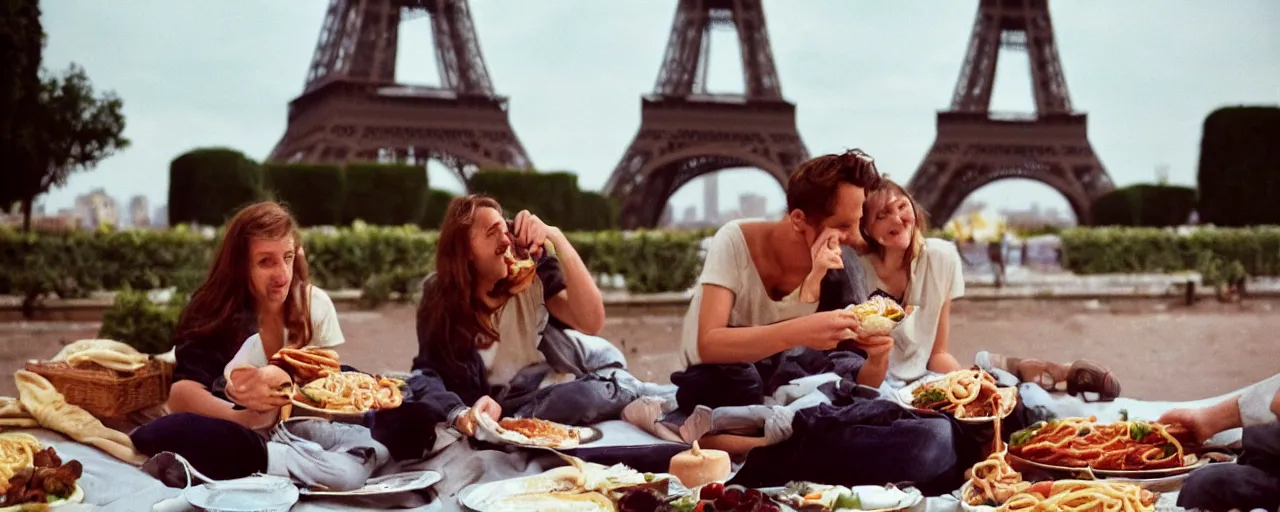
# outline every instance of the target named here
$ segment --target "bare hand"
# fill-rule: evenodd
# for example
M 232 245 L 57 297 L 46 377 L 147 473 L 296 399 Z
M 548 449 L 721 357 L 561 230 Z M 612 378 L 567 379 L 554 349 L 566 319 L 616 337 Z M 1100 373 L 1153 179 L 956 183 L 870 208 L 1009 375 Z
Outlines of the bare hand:
M 1168 425 L 1180 425 L 1186 428 L 1193 433 L 1197 440 L 1202 443 L 1214 435 L 1219 433 L 1209 425 L 1208 418 L 1203 409 L 1190 409 L 1182 408 L 1168 411 L 1159 418 L 1158 422 Z
M 831 228 L 826 228 L 819 236 L 811 248 L 812 268 L 811 274 L 823 276 L 831 269 L 843 269 L 844 265 L 840 245 L 840 232 Z
M 885 335 L 875 336 L 863 336 L 859 333 L 855 339 L 855 346 L 866 352 L 868 358 L 873 358 L 886 356 L 893 349 L 894 339 L 890 336 Z
M 828 311 L 809 315 L 803 319 L 803 330 L 802 345 L 817 350 L 828 350 L 836 348 L 842 341 L 856 338 L 856 330 L 859 324 L 857 318 L 839 311 Z
M 517 246 L 528 251 L 530 255 L 536 256 L 541 254 L 546 240 L 552 229 L 538 217 L 526 210 L 522 210 L 516 216 L 513 222 L 515 242 Z
M 290 403 L 289 395 L 292 387 L 292 382 L 285 370 L 273 365 L 260 368 L 243 367 L 232 370 L 226 390 L 227 397 L 238 404 L 256 412 L 274 412 L 284 405 Z
M 455 428 L 465 435 L 470 437 L 475 435 L 478 415 L 485 415 L 489 417 L 494 421 L 498 421 L 501 418 L 502 410 L 501 406 L 489 396 L 483 396 L 475 402 L 473 406 L 462 414 L 458 415 L 455 421 Z

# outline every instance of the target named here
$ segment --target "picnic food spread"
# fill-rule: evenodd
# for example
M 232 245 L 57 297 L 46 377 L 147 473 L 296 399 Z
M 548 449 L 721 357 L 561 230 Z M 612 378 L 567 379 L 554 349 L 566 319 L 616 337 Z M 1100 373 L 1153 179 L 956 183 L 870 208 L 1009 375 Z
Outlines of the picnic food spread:
M 998 388 L 994 377 L 985 371 L 975 368 L 968 370 L 961 370 L 948 373 L 942 379 L 924 383 L 912 391 L 911 405 L 915 407 L 949 413 L 958 419 L 1003 417 L 1011 413 L 1016 403 L 1016 388 Z
M 1047 422 L 1040 422 L 1013 434 L 1010 439 L 1010 454 L 1036 463 L 1072 468 L 1089 468 L 1103 470 L 1146 470 L 1182 467 L 1186 464 L 1183 444 L 1176 435 L 1189 436 L 1185 429 L 1170 427 L 1159 423 L 1142 421 L 1119 421 L 1108 424 L 1097 423 L 1095 417 L 1085 418 L 1069 418 Z
M 668 478 L 640 472 L 620 464 L 608 467 L 561 454 L 570 465 L 553 469 L 537 475 L 482 484 L 459 498 L 465 506 L 478 511 L 501 511 L 505 512 L 554 510 L 559 511 L 605 511 L 660 510 L 667 500 L 670 490 Z
M 396 381 L 383 377 L 379 378 L 361 372 L 338 372 L 327 374 L 302 386 L 294 396 L 294 400 L 300 403 L 328 411 L 342 413 L 362 413 L 372 410 L 397 408 L 403 400 L 400 388 Z
M 845 310 L 858 318 L 860 323 L 859 332 L 864 335 L 873 336 L 889 335 L 906 316 L 908 312 L 896 302 L 883 296 L 876 296 L 864 302 L 846 307 Z
M 52 447 L 42 449 L 38 440 L 32 435 L 21 433 L 0 434 L 0 480 L 0 491 L 3 495 L 0 499 L 0 507 L 12 507 L 25 504 L 40 505 L 51 504 L 71 498 L 77 492 L 77 482 L 83 474 L 83 467 L 79 461 L 72 460 L 64 463 Z

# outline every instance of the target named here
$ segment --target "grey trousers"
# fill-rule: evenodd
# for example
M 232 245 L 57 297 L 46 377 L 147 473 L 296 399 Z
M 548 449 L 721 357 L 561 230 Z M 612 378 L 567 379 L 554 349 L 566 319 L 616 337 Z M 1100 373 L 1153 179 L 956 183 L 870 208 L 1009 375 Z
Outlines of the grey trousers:
M 1236 509 L 1243 510 L 1263 509 L 1273 511 L 1280 510 L 1280 424 L 1273 423 L 1265 425 L 1244 428 L 1242 442 L 1244 451 L 1235 464 L 1214 464 L 1195 471 L 1187 478 L 1178 497 L 1177 506 L 1189 509 L 1199 509 L 1214 512 Z

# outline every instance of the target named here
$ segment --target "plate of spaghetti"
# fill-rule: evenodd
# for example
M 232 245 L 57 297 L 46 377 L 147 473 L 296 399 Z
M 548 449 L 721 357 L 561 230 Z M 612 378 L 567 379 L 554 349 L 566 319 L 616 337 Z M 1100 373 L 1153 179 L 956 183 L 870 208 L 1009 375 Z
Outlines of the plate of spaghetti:
M 373 410 L 391 409 L 400 406 L 403 400 L 403 395 L 398 382 L 393 379 L 356 372 L 339 372 L 327 374 L 302 386 L 293 394 L 292 402 L 295 407 L 306 411 L 315 415 L 335 420 L 356 421 L 366 412 Z
M 1199 458 L 1185 449 L 1184 443 L 1191 443 L 1192 435 L 1185 428 L 1138 420 L 1099 424 L 1094 417 L 1084 418 L 1069 418 L 1046 422 L 1039 422 L 1012 435 L 1009 444 L 1009 453 L 1014 459 L 1042 469 L 1067 472 L 1084 470 L 1097 476 L 1132 477 L 1153 477 L 1187 473 L 1210 462 L 1209 458 Z
M 1092 480 L 1069 480 L 1045 481 L 1034 483 L 1023 481 L 1022 476 L 1009 465 L 1005 452 L 1001 451 L 974 465 L 969 478 L 960 491 L 961 508 L 967 512 L 1010 512 L 1021 511 L 1066 510 L 1081 512 L 1105 512 L 1118 511 L 1153 512 L 1158 495 L 1135 483 Z
M 1017 402 L 1017 388 L 1012 387 L 1000 388 L 991 374 L 979 369 L 953 371 L 947 374 L 921 380 L 898 391 L 898 397 L 901 402 L 915 408 L 950 414 L 959 421 L 974 423 L 987 423 L 1011 414 Z
M 477 438 L 483 441 L 529 447 L 568 450 L 576 448 L 582 444 L 595 441 L 602 437 L 600 431 L 592 427 L 576 427 L 534 418 L 504 418 L 496 422 L 484 415 L 478 415 Z

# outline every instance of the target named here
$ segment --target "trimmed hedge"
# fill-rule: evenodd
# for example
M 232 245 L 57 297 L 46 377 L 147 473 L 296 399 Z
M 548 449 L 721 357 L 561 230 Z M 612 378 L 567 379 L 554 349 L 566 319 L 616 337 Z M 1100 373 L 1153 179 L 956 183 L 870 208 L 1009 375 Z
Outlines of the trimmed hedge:
M 265 188 L 276 200 L 285 204 L 292 213 L 299 224 L 304 226 L 342 225 L 343 206 L 346 201 L 346 182 L 342 168 L 334 165 L 278 164 L 267 164 L 263 166 Z
M 1186 224 L 1196 204 L 1196 190 L 1188 187 L 1140 184 L 1117 189 L 1101 196 L 1092 205 L 1092 217 L 1096 226 L 1172 227 Z
M 218 235 L 212 232 L 200 233 L 182 226 L 167 230 L 80 231 L 40 234 L 0 229 L 0 294 L 18 294 L 33 300 L 45 295 L 78 299 L 99 290 L 178 288 L 179 292 L 190 292 L 204 280 Z M 372 283 L 403 293 L 412 292 L 418 280 L 432 269 L 437 233 L 412 227 L 373 227 L 359 223 L 349 228 L 304 229 L 304 242 L 312 280 L 326 289 L 364 288 Z M 567 234 L 593 273 L 622 275 L 629 289 L 636 292 L 678 291 L 690 288 L 701 269 L 700 241 L 712 232 L 653 231 L 649 232 L 576 232 Z
M 423 220 L 428 196 L 428 181 L 426 168 L 422 166 L 371 164 L 349 164 L 346 168 L 347 194 L 342 224 L 349 224 L 357 220 L 376 225 L 396 226 L 410 224 L 417 225 Z
M 419 225 L 423 228 L 429 230 L 438 228 L 441 226 L 449 204 L 454 197 L 454 195 L 446 191 L 435 189 L 429 189 L 426 201 L 426 211 Z
M 521 210 L 528 210 L 535 213 L 548 224 L 572 230 L 577 229 L 574 209 L 581 193 L 578 187 L 576 175 L 564 172 L 553 172 L 539 173 L 524 171 L 490 170 L 478 171 L 470 180 L 468 186 L 470 192 L 492 196 L 502 205 L 505 215 L 512 217 Z
M 1192 270 L 1205 271 L 1209 267 L 1239 263 L 1244 273 L 1254 276 L 1280 276 L 1280 226 L 1267 226 L 1248 228 L 1205 228 L 1183 233 L 1173 229 L 1141 228 L 1076 228 L 1061 232 L 1063 253 L 1061 262 L 1064 268 L 1078 274 L 1125 273 L 1162 273 Z
M 203 148 L 190 151 L 174 159 L 170 166 L 170 181 L 168 193 L 168 212 L 170 225 L 189 223 L 214 226 L 221 225 L 240 208 L 257 200 L 262 196 L 263 174 L 258 163 L 239 152 L 228 148 Z
M 199 233 L 181 226 L 169 230 L 117 231 L 107 229 L 39 234 L 0 228 L 0 294 L 16 294 L 33 299 L 47 294 L 67 298 L 85 297 L 92 291 L 175 287 L 186 293 L 203 281 L 217 236 L 213 232 Z M 1077 228 L 1062 231 L 1063 267 L 1077 274 L 1174 272 L 1191 270 L 1227 275 L 1280 276 L 1280 226 L 1246 228 L 1207 228 L 1187 232 L 1171 229 L 1141 228 Z M 374 291 L 412 293 L 419 278 L 430 272 L 438 234 L 413 227 L 370 227 L 359 223 L 350 228 L 305 229 L 304 239 L 313 282 L 327 289 L 361 288 Z M 687 290 L 694 285 L 701 268 L 701 241 L 713 234 L 713 230 L 692 231 L 572 232 L 568 236 L 591 271 L 600 275 L 621 275 L 632 292 L 643 293 Z
M 1280 224 L 1280 203 L 1274 199 L 1280 195 L 1280 140 L 1280 107 L 1230 107 L 1216 110 L 1206 117 L 1204 122 L 1198 171 L 1199 213 L 1201 221 L 1220 226 L 1239 226 Z

